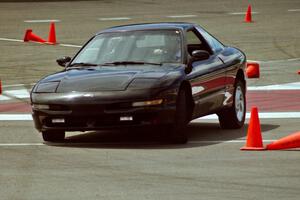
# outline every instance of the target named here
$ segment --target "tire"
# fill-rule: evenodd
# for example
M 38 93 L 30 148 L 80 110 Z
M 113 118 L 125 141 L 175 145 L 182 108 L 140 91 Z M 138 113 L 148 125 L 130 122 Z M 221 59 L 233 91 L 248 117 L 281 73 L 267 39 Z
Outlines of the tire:
M 64 140 L 65 136 L 65 132 L 63 131 L 42 131 L 42 136 L 44 141 L 49 142 L 59 142 Z
M 237 80 L 235 87 L 232 106 L 221 111 L 218 114 L 219 121 L 221 128 L 226 129 L 236 129 L 240 128 L 244 125 L 246 110 L 245 86 L 245 85 L 241 80 Z
M 179 92 L 177 99 L 176 106 L 176 110 L 174 123 L 172 127 L 171 135 L 171 139 L 173 143 L 179 144 L 183 144 L 187 143 L 188 139 L 186 131 L 186 127 L 188 123 L 188 119 L 187 102 L 186 93 L 184 89 L 181 89 Z

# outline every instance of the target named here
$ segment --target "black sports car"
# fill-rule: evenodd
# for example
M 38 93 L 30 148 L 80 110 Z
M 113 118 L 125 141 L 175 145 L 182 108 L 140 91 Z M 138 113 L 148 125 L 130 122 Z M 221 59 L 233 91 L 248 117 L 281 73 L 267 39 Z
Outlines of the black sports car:
M 169 128 L 170 137 L 173 142 L 183 143 L 187 141 L 186 125 L 193 119 L 213 113 L 217 114 L 222 128 L 240 128 L 244 125 L 246 107 L 245 100 L 246 85 L 245 76 L 246 57 L 243 52 L 235 48 L 224 45 L 198 25 L 190 23 L 149 23 L 113 27 L 98 33 L 89 40 L 73 58 L 65 57 L 57 60 L 58 64 L 64 67 L 63 71 L 44 77 L 34 86 L 31 93 L 31 100 L 35 127 L 42 132 L 44 141 L 56 141 L 63 140 L 65 136 L 65 131 L 84 131 L 128 126 L 159 125 Z

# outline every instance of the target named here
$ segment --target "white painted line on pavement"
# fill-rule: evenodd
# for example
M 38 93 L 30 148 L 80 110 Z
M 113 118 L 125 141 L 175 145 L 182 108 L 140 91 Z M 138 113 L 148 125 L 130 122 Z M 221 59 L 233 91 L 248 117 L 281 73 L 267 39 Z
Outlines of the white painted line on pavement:
M 295 83 L 278 84 L 274 85 L 260 86 L 249 86 L 248 85 L 247 90 L 252 91 L 258 91 L 275 90 L 300 90 L 300 82 L 293 82 Z
M 0 96 L 0 101 L 8 100 L 13 98 L 14 97 L 20 99 L 25 99 L 30 97 L 30 92 L 26 89 L 20 89 L 16 90 L 4 90 Z
M 247 59 L 247 61 L 251 62 L 264 63 L 274 63 L 279 62 L 277 63 L 282 62 L 292 61 L 296 61 L 300 60 L 300 58 L 289 58 L 291 59 L 287 59 L 275 60 L 261 61 L 259 61 Z
M 260 63 L 262 61 L 251 60 L 247 59 L 247 62 L 255 62 Z
M 259 118 L 262 119 L 296 119 L 300 118 L 300 112 L 262 112 L 260 113 L 259 114 Z M 0 121 L 30 121 L 33 119 L 32 118 L 31 114 L 0 114 Z M 192 123 L 202 122 L 202 120 L 217 120 L 218 118 L 219 117 L 215 114 L 211 115 L 205 116 L 204 117 L 198 118 L 192 121 Z M 246 113 L 246 118 L 249 119 L 250 117 L 250 113 Z
M 29 98 L 30 96 L 30 94 L 28 90 L 26 89 L 21 89 L 17 90 L 11 90 L 3 91 L 2 95 L 0 95 L 0 101 L 7 100 L 11 99 L 11 97 L 19 98 L 20 99 Z
M 98 20 L 103 21 L 116 21 L 129 20 L 133 18 L 128 17 L 112 17 L 110 18 L 98 18 Z
M 287 119 L 285 118 L 292 119 L 296 119 L 300 118 L 300 112 L 260 112 L 259 114 L 259 118 L 262 119 Z M 198 118 L 192 121 L 193 122 L 201 122 L 203 120 L 217 120 L 218 118 L 219 117 L 215 114 L 210 115 L 206 116 L 199 118 Z M 246 119 L 250 119 L 250 113 L 246 113 Z
M 257 62 L 266 63 L 277 63 L 291 61 L 296 61 L 300 60 L 300 58 L 289 58 L 291 59 L 287 59 L 275 60 L 263 61 L 259 61 Z
M 59 22 L 62 20 L 54 19 L 45 19 L 41 20 L 24 20 L 25 23 L 44 23 L 55 22 Z
M 190 141 L 187 143 L 192 144 L 201 144 L 214 143 L 212 144 L 217 143 L 246 143 L 246 140 L 201 140 L 197 141 Z M 277 140 L 275 140 L 263 140 L 264 143 L 273 142 Z
M 196 15 L 173 15 L 169 16 L 165 16 L 168 18 L 193 18 L 198 16 Z
M 294 58 L 290 59 L 287 59 L 287 61 L 296 61 L 300 60 L 300 58 Z
M 246 140 L 192 140 L 187 143 L 189 144 L 207 144 L 224 143 L 246 143 Z M 47 146 L 47 144 L 43 143 L 0 143 L 0 147 L 10 147 L 27 146 Z M 99 145 L 99 144 L 103 145 L 108 144 L 117 144 L 115 143 L 49 143 L 52 144 L 65 146 L 80 145 Z M 264 143 L 268 143 L 276 141 L 277 140 L 270 139 L 268 140 L 263 140 Z
M 288 12 L 300 12 L 300 9 L 289 9 Z
M 6 88 L 15 87 L 22 87 L 30 85 L 31 86 L 35 85 L 37 83 L 32 83 L 28 84 L 18 84 L 6 85 L 2 86 L 2 88 Z
M 264 112 L 260 113 L 259 114 L 259 118 L 264 119 L 295 119 L 300 118 L 300 112 L 270 112 L 262 113 Z M 247 119 L 251 118 L 250 117 L 250 113 L 247 113 L 246 116 Z
M 0 101 L 4 101 L 12 99 L 11 98 L 6 96 L 5 97 L 3 93 L 1 96 L 0 94 Z
M 59 46 L 70 47 L 80 48 L 83 46 L 78 45 L 68 44 L 59 44 Z
M 4 38 L 0 38 L 0 41 L 8 41 L 19 42 L 23 42 L 23 40 L 16 39 Z
M 30 94 L 28 90 L 26 89 L 21 89 L 19 90 L 9 90 L 2 93 L 4 94 L 8 94 L 6 95 L 14 96 L 18 98 L 29 98 L 30 96 Z
M 41 143 L 0 143 L 0 147 L 4 147 L 17 146 L 42 146 L 46 144 Z
M 231 15 L 244 15 L 247 13 L 245 12 L 231 12 L 227 14 Z M 258 14 L 258 12 L 253 12 L 253 11 L 250 13 L 254 14 Z
M 0 114 L 0 121 L 32 121 L 33 119 L 32 120 L 32 115 L 30 114 Z

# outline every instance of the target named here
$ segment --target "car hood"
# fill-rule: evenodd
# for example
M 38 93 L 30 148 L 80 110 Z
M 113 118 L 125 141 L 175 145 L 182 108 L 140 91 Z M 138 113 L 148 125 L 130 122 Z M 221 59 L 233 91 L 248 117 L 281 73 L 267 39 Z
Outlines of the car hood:
M 146 80 L 155 79 L 155 81 L 159 79 L 163 79 L 164 76 L 175 69 L 180 67 L 180 65 L 147 66 L 143 65 L 142 66 L 134 65 L 135 66 L 97 67 L 87 67 L 67 70 L 50 75 L 41 80 L 35 90 L 35 92 L 70 92 L 74 91 L 79 92 L 86 92 L 109 91 L 120 91 L 125 90 L 130 84 L 134 79 L 141 80 Z M 45 87 L 41 86 L 44 85 Z

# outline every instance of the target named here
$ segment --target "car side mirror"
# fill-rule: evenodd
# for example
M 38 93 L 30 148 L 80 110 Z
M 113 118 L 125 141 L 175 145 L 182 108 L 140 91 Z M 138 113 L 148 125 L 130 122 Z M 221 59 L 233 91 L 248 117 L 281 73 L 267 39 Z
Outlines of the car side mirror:
M 192 57 L 194 61 L 206 60 L 207 59 L 211 56 L 210 55 L 207 51 L 203 50 L 194 50 L 192 53 Z
M 61 58 L 60 58 L 56 60 L 57 64 L 63 67 L 66 67 L 67 63 L 71 61 L 71 57 L 66 56 Z
M 203 50 L 195 50 L 192 52 L 192 56 L 188 63 L 187 67 L 186 67 L 185 71 L 187 74 L 191 72 L 192 70 L 192 66 L 193 62 L 198 61 L 205 60 L 209 58 L 210 56 L 210 55 L 207 51 Z

